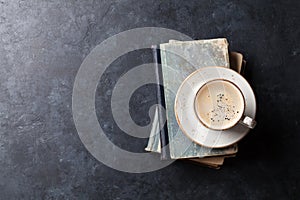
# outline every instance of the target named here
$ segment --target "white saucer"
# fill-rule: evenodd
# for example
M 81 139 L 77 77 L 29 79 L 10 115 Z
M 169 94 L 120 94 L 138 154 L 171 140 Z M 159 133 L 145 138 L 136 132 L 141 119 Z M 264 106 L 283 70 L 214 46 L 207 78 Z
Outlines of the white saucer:
M 217 79 L 222 79 L 227 80 L 235 84 L 241 91 L 245 99 L 245 108 L 244 115 L 248 116 L 254 119 L 256 112 L 256 102 L 254 93 L 251 87 L 244 77 L 232 70 L 224 67 L 204 67 L 194 72 L 186 78 L 179 88 L 176 96 L 174 108 L 175 110 L 176 119 L 182 131 L 193 141 L 203 146 L 217 148 L 225 147 L 234 144 L 240 140 L 249 132 L 249 128 L 242 125 L 238 124 L 231 128 L 226 130 L 220 131 L 213 130 L 206 127 L 199 121 L 194 108 L 194 102 L 196 94 L 198 91 L 206 82 Z

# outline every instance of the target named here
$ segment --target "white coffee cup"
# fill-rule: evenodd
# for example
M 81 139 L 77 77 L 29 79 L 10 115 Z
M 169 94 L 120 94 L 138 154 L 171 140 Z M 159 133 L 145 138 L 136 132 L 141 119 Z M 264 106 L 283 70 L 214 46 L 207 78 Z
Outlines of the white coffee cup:
M 220 79 L 216 79 L 208 82 L 203 85 L 198 91 L 195 98 L 194 105 L 195 111 L 198 118 L 201 123 L 205 126 L 211 129 L 216 130 L 225 130 L 231 128 L 239 123 L 252 129 L 256 126 L 256 121 L 250 117 L 244 115 L 245 107 L 245 100 L 243 95 L 239 88 L 234 84 L 227 80 Z

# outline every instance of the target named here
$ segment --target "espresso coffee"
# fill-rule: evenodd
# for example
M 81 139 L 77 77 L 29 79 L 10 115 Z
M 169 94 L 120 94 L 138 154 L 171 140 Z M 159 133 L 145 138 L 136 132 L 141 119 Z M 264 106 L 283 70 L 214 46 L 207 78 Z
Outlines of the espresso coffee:
M 244 110 L 245 104 L 243 96 L 241 92 L 235 85 L 228 81 L 222 80 L 215 80 L 207 83 L 201 87 L 196 96 L 195 101 L 195 110 L 200 121 L 207 127 L 216 130 L 222 130 L 227 129 L 235 125 L 242 118 Z

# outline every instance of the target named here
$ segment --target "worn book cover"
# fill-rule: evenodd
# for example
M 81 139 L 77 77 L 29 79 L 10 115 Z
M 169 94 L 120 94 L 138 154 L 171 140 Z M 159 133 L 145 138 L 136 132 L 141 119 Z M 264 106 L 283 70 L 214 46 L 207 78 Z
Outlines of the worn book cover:
M 220 66 L 229 67 L 228 44 L 226 39 L 215 39 L 211 40 L 185 41 L 186 42 L 177 41 L 170 41 L 170 43 L 162 44 L 160 46 L 161 66 L 165 101 L 167 121 L 167 129 L 169 141 L 170 155 L 172 159 L 188 158 L 203 157 L 220 155 L 233 154 L 238 150 L 236 145 L 229 147 L 218 149 L 207 148 L 195 144 L 184 135 L 179 128 L 174 115 L 174 102 L 176 93 L 183 80 L 191 73 L 197 69 L 207 66 Z M 145 149 L 149 151 L 160 152 L 161 149 L 157 142 L 161 142 L 154 136 L 158 136 L 156 132 L 160 130 L 159 123 L 155 123 L 155 119 L 153 125 L 148 145 Z M 156 117 L 159 117 L 159 108 L 155 112 Z

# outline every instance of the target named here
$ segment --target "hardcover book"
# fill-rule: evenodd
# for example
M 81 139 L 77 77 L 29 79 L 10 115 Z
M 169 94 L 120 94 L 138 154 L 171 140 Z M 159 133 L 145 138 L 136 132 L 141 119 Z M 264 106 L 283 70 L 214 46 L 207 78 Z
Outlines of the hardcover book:
M 148 144 L 145 150 L 153 152 L 161 153 L 163 159 L 170 157 L 173 159 L 183 159 L 216 168 L 223 164 L 224 158 L 234 156 L 237 151 L 237 144 L 224 148 L 209 148 L 201 146 L 193 142 L 184 135 L 179 128 L 176 120 L 173 107 L 176 93 L 183 80 L 192 72 L 202 67 L 211 66 L 217 66 L 230 67 L 240 73 L 245 65 L 242 54 L 234 52 L 230 52 L 230 61 L 228 54 L 228 44 L 226 39 L 215 39 L 211 40 L 187 41 L 180 41 L 170 40 L 168 44 L 154 45 L 152 47 L 156 72 L 156 77 L 158 85 L 163 83 L 164 88 L 158 87 L 157 98 L 159 103 L 167 109 L 165 114 L 158 106 L 156 109 Z M 166 116 L 168 121 L 165 123 Z

